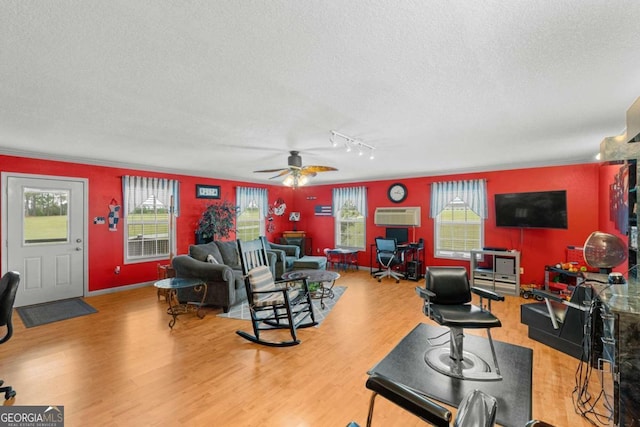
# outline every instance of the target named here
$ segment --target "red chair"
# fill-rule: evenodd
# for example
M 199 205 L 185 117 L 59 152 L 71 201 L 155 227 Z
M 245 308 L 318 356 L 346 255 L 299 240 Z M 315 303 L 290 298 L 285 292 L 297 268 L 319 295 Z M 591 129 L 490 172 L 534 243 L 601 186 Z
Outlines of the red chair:
M 341 255 L 338 253 L 329 248 L 325 248 L 324 251 L 325 256 L 327 259 L 327 268 L 334 269 L 339 269 L 340 266 L 342 261 L 341 259 Z

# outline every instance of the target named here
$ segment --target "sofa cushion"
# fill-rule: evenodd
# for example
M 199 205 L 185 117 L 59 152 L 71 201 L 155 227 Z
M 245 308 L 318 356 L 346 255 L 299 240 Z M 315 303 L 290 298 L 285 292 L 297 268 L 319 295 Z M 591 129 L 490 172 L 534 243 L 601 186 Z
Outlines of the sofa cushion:
M 193 258 L 200 261 L 205 262 L 207 261 L 207 255 L 212 254 L 219 264 L 223 264 L 223 257 L 218 247 L 214 241 L 209 243 L 196 245 L 189 245 L 189 255 Z
M 239 255 L 236 241 L 216 241 L 215 244 L 217 245 L 222 257 L 222 263 L 234 269 L 240 269 L 240 264 Z

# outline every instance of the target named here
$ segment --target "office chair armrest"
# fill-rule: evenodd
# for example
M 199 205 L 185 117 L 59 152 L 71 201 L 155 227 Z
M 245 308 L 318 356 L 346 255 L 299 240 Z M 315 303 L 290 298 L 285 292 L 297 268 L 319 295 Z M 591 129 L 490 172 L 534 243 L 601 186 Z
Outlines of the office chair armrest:
M 447 409 L 436 403 L 417 391 L 379 374 L 374 373 L 367 379 L 366 386 L 367 388 L 391 401 L 404 409 L 436 426 L 448 426 L 453 414 Z
M 504 301 L 505 297 L 495 292 L 482 288 L 475 287 L 471 287 L 470 290 L 477 295 L 478 295 L 482 298 L 486 298 L 490 300 L 497 301 Z

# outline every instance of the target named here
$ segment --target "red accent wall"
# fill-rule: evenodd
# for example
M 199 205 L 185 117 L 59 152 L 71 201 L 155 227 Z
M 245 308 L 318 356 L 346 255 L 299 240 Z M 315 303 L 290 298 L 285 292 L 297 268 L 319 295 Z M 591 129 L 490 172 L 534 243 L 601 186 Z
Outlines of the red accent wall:
M 287 204 L 287 213 L 281 217 L 274 217 L 275 232 L 266 235 L 270 241 L 276 241 L 283 231 L 293 229 L 287 214 L 292 211 L 301 211 L 301 219 L 297 226 L 297 230 L 305 230 L 312 239 L 314 253 L 320 254 L 323 248 L 334 246 L 334 222 L 332 217 L 314 216 L 315 205 L 331 205 L 333 187 L 364 185 L 368 190 L 367 242 L 372 244 L 375 236 L 384 234 L 384 228 L 375 226 L 373 214 L 377 206 L 422 206 L 422 225 L 411 231 L 412 240 L 425 239 L 427 252 L 427 265 L 469 265 L 458 261 L 433 258 L 433 223 L 429 216 L 430 183 L 437 181 L 485 178 L 489 195 L 489 216 L 485 228 L 485 245 L 517 249 L 522 252 L 523 282 L 542 282 L 544 274 L 544 266 L 565 260 L 567 245 L 581 245 L 593 230 L 612 231 L 612 226 L 608 220 L 608 186 L 618 169 L 594 164 L 588 164 L 415 178 L 305 187 L 294 190 L 278 185 L 269 186 L 243 182 L 74 163 L 0 155 L 0 171 L 85 178 L 89 181 L 89 211 L 87 215 L 88 227 L 89 290 L 94 291 L 154 280 L 157 276 L 156 262 L 150 262 L 124 265 L 123 260 L 123 227 L 118 227 L 117 232 L 109 232 L 107 224 L 93 225 L 93 217 L 109 215 L 108 205 L 112 198 L 122 202 L 121 176 L 126 175 L 160 176 L 179 180 L 181 185 L 181 213 L 177 221 L 177 254 L 186 253 L 189 245 L 195 241 L 194 231 L 199 215 L 208 201 L 195 198 L 195 184 L 221 185 L 222 199 L 234 201 L 236 186 L 268 187 L 270 204 L 281 197 Z M 495 193 L 553 190 L 566 189 L 568 197 L 568 230 L 513 229 L 495 227 L 493 199 Z M 408 187 L 408 197 L 402 204 L 394 205 L 387 198 L 387 190 L 390 184 L 399 181 Z M 360 254 L 359 265 L 368 266 L 370 257 L 369 244 L 366 251 Z M 121 274 L 115 275 L 114 269 L 116 265 L 121 265 Z
M 194 231 L 201 213 L 211 200 L 195 198 L 195 184 L 217 185 L 221 186 L 221 198 L 235 202 L 236 186 L 245 186 L 269 188 L 270 203 L 280 197 L 290 204 L 291 190 L 280 186 L 266 186 L 233 181 L 119 168 L 95 166 L 82 164 L 0 155 L 0 171 L 55 176 L 65 176 L 88 179 L 88 211 L 86 220 L 88 224 L 87 248 L 88 252 L 88 290 L 93 291 L 150 281 L 157 278 L 157 261 L 131 264 L 124 264 L 124 254 L 123 239 L 124 227 L 121 221 L 115 232 L 109 231 L 108 224 L 93 224 L 93 218 L 98 216 L 107 217 L 109 212 L 108 205 L 113 198 L 122 205 L 122 175 L 132 175 L 177 179 L 180 183 L 180 216 L 176 221 L 177 245 L 177 254 L 186 253 L 189 245 L 194 243 L 195 239 Z M 284 229 L 286 220 L 282 217 L 275 217 L 276 233 Z M 117 265 L 121 266 L 120 274 L 115 274 L 114 270 Z M 279 234 L 267 235 L 270 239 Z M 166 265 L 168 260 L 159 262 Z
M 423 237 L 426 243 L 426 265 L 460 265 L 469 266 L 468 262 L 433 257 L 433 220 L 429 218 L 430 200 L 430 183 L 440 181 L 476 179 L 486 179 L 489 202 L 489 217 L 485 224 L 485 246 L 504 247 L 521 251 L 522 283 L 542 282 L 544 278 L 544 266 L 565 261 L 567 245 L 581 246 L 591 232 L 599 229 L 601 210 L 600 196 L 602 192 L 600 180 L 600 164 L 582 164 L 578 165 L 522 169 L 513 170 L 367 182 L 346 184 L 341 186 L 366 186 L 368 191 L 367 251 L 360 254 L 359 265 L 368 265 L 371 258 L 370 245 L 378 235 L 384 235 L 384 228 L 374 225 L 374 212 L 376 207 L 401 207 L 420 206 L 422 210 L 421 226 L 410 230 L 410 239 L 416 241 Z M 498 193 L 541 191 L 547 190 L 567 190 L 568 208 L 568 230 L 502 228 L 496 227 L 493 203 L 494 195 Z M 293 209 L 301 211 L 300 229 L 308 231 L 313 240 L 314 252 L 321 252 L 323 247 L 334 247 L 333 219 L 329 217 L 314 217 L 314 205 L 331 204 L 332 186 L 314 186 L 296 190 Z M 408 187 L 408 197 L 402 204 L 392 204 L 387 197 L 387 189 L 393 182 L 401 182 Z

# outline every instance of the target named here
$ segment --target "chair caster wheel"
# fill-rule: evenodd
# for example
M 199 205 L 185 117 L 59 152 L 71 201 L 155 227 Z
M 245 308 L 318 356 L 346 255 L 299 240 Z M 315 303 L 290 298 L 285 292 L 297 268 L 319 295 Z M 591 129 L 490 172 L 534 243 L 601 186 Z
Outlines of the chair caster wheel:
M 382 282 L 381 281 L 381 279 L 378 279 L 378 283 Z
M 396 280 L 396 284 L 400 283 L 400 281 L 398 280 Z

